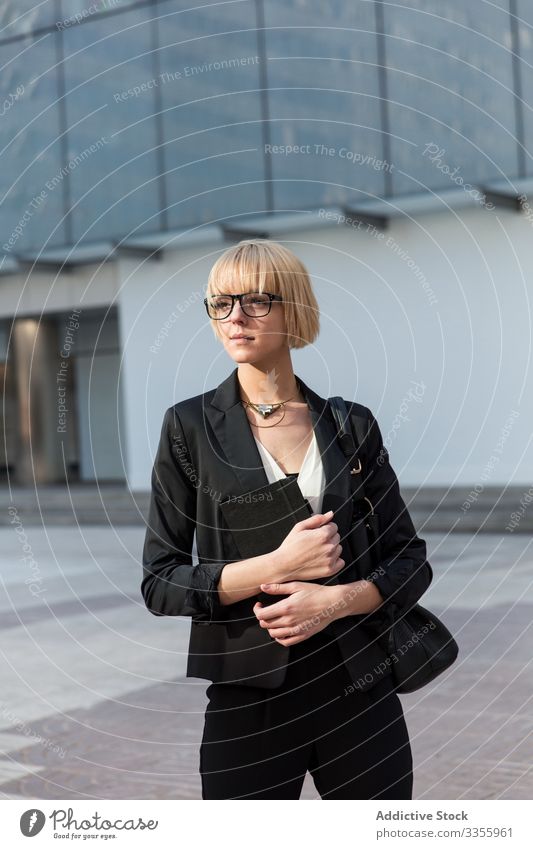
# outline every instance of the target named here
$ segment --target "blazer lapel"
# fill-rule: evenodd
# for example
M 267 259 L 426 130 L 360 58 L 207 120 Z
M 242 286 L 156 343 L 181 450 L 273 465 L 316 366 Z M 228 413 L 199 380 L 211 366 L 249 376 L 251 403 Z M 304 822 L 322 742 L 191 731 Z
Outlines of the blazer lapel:
M 229 467 L 238 479 L 243 493 L 252 491 L 266 485 L 268 480 L 239 392 L 238 367 L 217 387 L 210 403 L 205 404 L 204 413 L 210 422 Z M 324 467 L 325 479 L 325 488 L 321 512 L 334 511 L 333 521 L 337 524 L 342 541 L 349 529 L 352 515 L 349 466 L 336 437 L 336 428 L 326 400 L 318 395 L 306 385 L 296 374 L 309 407 L 314 431 Z
M 218 386 L 210 403 L 205 408 L 205 414 L 212 426 L 231 471 L 235 474 L 241 484 L 243 493 L 254 490 L 269 483 L 243 406 L 241 402 L 236 367 L 233 372 Z

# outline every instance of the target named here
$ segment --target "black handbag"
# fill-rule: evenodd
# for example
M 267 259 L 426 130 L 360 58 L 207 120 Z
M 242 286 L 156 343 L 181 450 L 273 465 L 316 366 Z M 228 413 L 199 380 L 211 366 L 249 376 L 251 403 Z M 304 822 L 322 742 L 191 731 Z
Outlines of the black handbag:
M 379 627 L 380 637 L 388 656 L 396 692 L 407 693 L 423 687 L 452 665 L 458 654 L 458 645 L 448 629 L 437 616 L 417 603 L 404 610 L 390 605 L 385 616 L 378 610 L 374 618 L 371 614 L 367 623 L 370 627 Z M 360 450 L 365 440 L 367 420 L 357 415 L 350 417 L 344 399 L 338 395 L 327 399 L 337 427 L 339 441 L 344 454 L 350 459 L 353 508 L 353 519 L 350 537 L 352 552 L 358 555 L 358 562 L 362 567 L 361 576 L 369 576 L 371 569 L 378 569 L 381 558 L 379 524 L 379 517 L 365 493 L 363 467 Z

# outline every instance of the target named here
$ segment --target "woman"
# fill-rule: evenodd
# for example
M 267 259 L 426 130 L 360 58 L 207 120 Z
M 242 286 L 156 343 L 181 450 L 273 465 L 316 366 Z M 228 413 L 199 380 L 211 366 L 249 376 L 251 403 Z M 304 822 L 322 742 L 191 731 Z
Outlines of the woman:
M 424 542 L 416 535 L 371 410 L 353 402 L 348 407 L 369 422 L 364 448 L 365 492 L 380 515 L 381 561 L 372 573 L 359 574 L 347 543 L 352 517 L 350 468 L 336 438 L 336 426 L 326 401 L 294 374 L 290 351 L 314 342 L 319 330 L 319 311 L 306 268 L 293 252 L 268 240 L 246 240 L 226 250 L 215 263 L 209 276 L 205 305 L 215 334 L 237 367 L 217 388 L 177 403 L 166 411 L 152 474 L 152 493 L 144 548 L 142 592 L 147 608 L 155 614 L 192 617 L 187 675 L 210 679 L 200 757 L 203 799 L 298 799 L 308 769 L 322 799 L 411 799 L 413 758 L 401 705 L 392 685 L 390 663 L 374 626 L 402 607 L 417 602 L 433 577 Z M 295 524 L 280 542 L 269 538 L 269 529 L 256 529 L 262 554 L 242 559 L 220 505 L 292 475 L 313 513 Z M 192 548 L 195 531 L 198 560 L 193 566 Z

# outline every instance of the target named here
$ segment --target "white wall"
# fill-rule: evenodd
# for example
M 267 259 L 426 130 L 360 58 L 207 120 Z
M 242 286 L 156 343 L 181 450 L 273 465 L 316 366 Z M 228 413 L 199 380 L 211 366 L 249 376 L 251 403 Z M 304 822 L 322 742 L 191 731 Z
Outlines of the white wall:
M 292 352 L 295 371 L 321 395 L 340 394 L 369 406 L 377 418 L 402 485 L 531 484 L 533 400 L 531 389 L 531 309 L 529 301 L 533 268 L 531 223 L 518 213 L 475 209 L 426 215 L 417 221 L 406 219 L 393 223 L 383 236 L 342 225 L 286 234 L 281 241 L 297 253 L 310 268 L 321 310 L 322 331 L 314 347 Z M 207 273 L 222 248 L 216 244 L 168 254 L 162 262 L 120 261 L 119 321 L 123 354 L 122 373 L 129 484 L 134 489 L 147 489 L 164 409 L 174 402 L 215 387 L 235 366 L 214 337 L 203 306 Z M 168 338 L 155 341 L 167 321 L 171 322 Z

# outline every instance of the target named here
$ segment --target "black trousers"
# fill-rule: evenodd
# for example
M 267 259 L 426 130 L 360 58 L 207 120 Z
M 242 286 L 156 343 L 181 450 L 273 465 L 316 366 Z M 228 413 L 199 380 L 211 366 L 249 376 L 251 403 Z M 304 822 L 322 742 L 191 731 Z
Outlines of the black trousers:
M 299 799 L 306 772 L 310 772 L 321 799 L 411 799 L 413 779 L 411 746 L 401 704 L 389 677 L 384 678 L 369 691 L 362 692 L 354 687 L 336 644 L 320 633 L 291 647 L 286 680 L 280 688 L 269 690 L 230 684 L 212 683 L 207 689 L 208 702 L 200 751 L 200 769 L 203 799 Z

